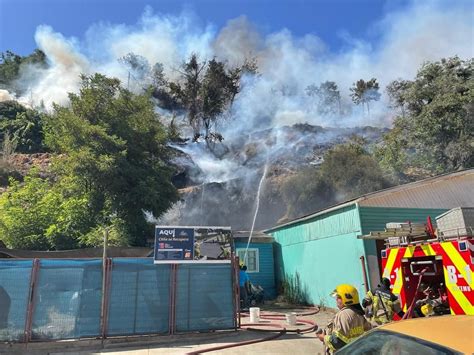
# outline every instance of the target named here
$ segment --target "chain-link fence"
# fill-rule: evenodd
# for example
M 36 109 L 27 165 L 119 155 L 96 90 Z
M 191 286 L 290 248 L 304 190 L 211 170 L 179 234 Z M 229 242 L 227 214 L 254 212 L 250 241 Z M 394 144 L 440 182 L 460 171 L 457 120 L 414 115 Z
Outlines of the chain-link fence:
M 100 259 L 84 259 L 0 260 L 0 341 L 25 342 L 31 341 L 153 334 L 172 334 L 176 332 L 203 331 L 235 328 L 237 324 L 236 315 L 236 291 L 235 262 L 224 264 L 166 264 L 154 265 L 152 258 L 115 258 L 104 261 Z

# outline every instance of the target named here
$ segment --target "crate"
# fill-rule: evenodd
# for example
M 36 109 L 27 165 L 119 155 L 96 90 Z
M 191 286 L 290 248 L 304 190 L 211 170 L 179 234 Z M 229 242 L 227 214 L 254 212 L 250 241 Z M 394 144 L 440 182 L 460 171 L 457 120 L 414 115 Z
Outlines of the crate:
M 474 207 L 458 207 L 448 211 L 441 215 L 436 217 L 436 221 L 439 235 L 445 237 L 449 237 L 474 236 Z

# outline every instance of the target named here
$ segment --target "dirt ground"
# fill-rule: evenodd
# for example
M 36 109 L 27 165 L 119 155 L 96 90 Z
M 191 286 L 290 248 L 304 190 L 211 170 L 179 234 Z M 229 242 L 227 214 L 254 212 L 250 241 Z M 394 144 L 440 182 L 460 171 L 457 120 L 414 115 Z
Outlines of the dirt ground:
M 82 350 L 70 348 L 66 349 L 32 349 L 20 351 L 23 354 L 79 355 L 94 354 L 125 355 L 155 355 L 168 354 L 172 355 L 183 354 L 200 350 L 252 340 L 262 339 L 278 333 L 278 329 L 270 325 L 280 325 L 289 329 L 303 329 L 310 326 L 302 322 L 293 327 L 286 324 L 286 320 L 277 320 L 261 319 L 259 328 L 266 329 L 274 329 L 272 333 L 241 329 L 237 331 L 230 331 L 182 335 L 171 337 L 154 337 L 153 340 L 119 341 L 109 343 L 100 350 L 94 350 L 90 347 L 86 351 L 83 347 Z M 314 332 L 301 334 L 293 333 L 287 333 L 273 340 L 209 352 L 205 354 L 234 354 L 238 355 L 249 354 L 293 354 L 323 354 L 324 349 L 321 343 L 315 336 Z M 334 315 L 336 311 L 330 310 L 321 310 L 316 314 L 298 317 L 301 320 L 310 320 L 323 328 Z M 300 313 L 307 313 L 308 309 L 289 308 L 273 305 L 261 308 L 262 316 L 293 312 Z M 249 318 L 242 317 L 242 326 L 249 322 Z

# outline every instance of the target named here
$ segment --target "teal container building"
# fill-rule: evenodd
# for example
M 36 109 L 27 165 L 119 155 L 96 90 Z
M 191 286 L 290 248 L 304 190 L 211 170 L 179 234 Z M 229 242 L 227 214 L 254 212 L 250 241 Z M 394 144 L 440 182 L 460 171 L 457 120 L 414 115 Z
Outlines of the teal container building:
M 381 266 L 380 253 L 384 248 L 383 242 L 372 240 L 363 240 L 357 238 L 372 231 L 383 230 L 387 222 L 408 222 L 425 223 L 428 216 L 434 221 L 435 217 L 454 207 L 474 207 L 474 169 L 440 176 L 368 194 L 312 214 L 266 230 L 265 233 L 272 235 L 275 240 L 275 273 L 277 284 L 286 277 L 299 277 L 301 290 L 307 295 L 307 302 L 335 307 L 335 302 L 329 295 L 336 285 L 344 283 L 356 286 L 362 296 L 367 288 L 373 288 L 379 283 L 382 271 Z M 364 271 L 368 278 L 367 286 L 364 280 Z

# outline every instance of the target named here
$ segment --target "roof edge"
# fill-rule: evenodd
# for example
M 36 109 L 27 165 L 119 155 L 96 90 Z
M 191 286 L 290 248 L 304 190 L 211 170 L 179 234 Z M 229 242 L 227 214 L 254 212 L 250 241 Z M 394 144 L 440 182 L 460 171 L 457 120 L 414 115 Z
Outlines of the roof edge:
M 304 216 L 274 227 L 264 230 L 263 229 L 263 233 L 267 234 L 283 228 L 309 220 L 314 218 L 340 209 L 357 203 L 360 198 L 356 198 L 351 200 L 340 203 L 341 204 L 334 205 L 328 208 L 323 209 L 308 215 Z

